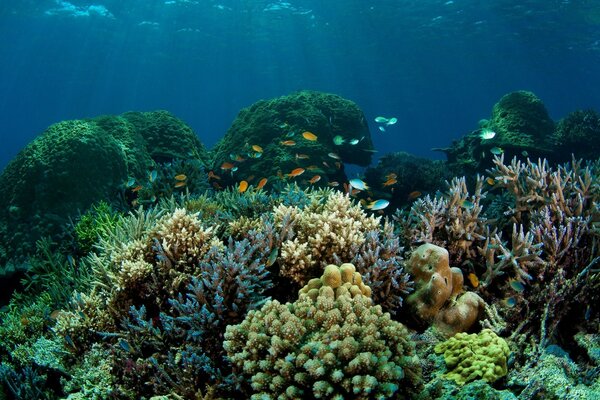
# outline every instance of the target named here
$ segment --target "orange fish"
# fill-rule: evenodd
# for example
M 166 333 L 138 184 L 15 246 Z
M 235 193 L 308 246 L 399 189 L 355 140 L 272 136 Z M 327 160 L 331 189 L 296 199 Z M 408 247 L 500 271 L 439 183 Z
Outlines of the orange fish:
M 211 178 L 220 180 L 221 179 L 220 176 L 216 175 L 212 170 L 208 172 L 208 176 L 209 180 Z
M 141 185 L 139 185 L 135 187 L 130 191 L 135 192 L 136 192 L 142 189 L 144 187 Z
M 244 193 L 248 188 L 248 182 L 244 180 L 242 180 L 239 184 L 238 188 L 238 192 L 240 193 Z
M 480 282 L 478 278 L 475 273 L 470 272 L 467 277 L 473 287 L 476 288 L 479 286 Z
M 252 149 L 257 152 L 261 153 L 263 152 L 263 148 L 261 146 L 257 145 L 252 145 Z
M 410 193 L 409 193 L 407 197 L 408 200 L 413 200 L 417 198 L 423 194 L 419 191 L 414 191 Z
M 186 182 L 184 181 L 179 181 L 175 183 L 174 187 L 177 188 L 181 188 L 185 186 L 186 186 Z
M 305 172 L 305 169 L 303 168 L 297 168 L 293 170 L 288 174 L 286 174 L 290 177 L 295 177 L 300 175 Z
M 491 186 L 492 186 L 496 183 L 495 182 L 494 178 L 490 177 L 489 176 L 486 180 L 487 183 Z
M 267 178 L 262 178 L 259 182 L 257 186 L 257 189 L 259 189 L 263 188 L 266 184 L 268 180 Z
M 321 176 L 319 175 L 314 175 L 309 181 L 310 184 L 313 184 L 317 182 L 321 179 Z
M 235 165 L 232 163 L 228 162 L 224 162 L 221 166 L 220 168 L 224 170 L 229 170 L 233 168 L 234 168 Z
M 300 154 L 296 153 L 296 157 L 295 155 L 296 160 L 307 159 L 309 158 L 309 156 L 305 154 Z
M 285 146 L 294 146 L 296 144 L 295 141 L 291 140 L 284 140 L 286 141 L 282 141 L 279 143 Z
M 315 141 L 319 138 L 316 135 L 311 132 L 306 131 L 302 133 L 302 136 L 307 140 L 311 141 Z
M 175 180 L 180 181 L 185 181 L 187 178 L 188 177 L 184 174 L 179 174 L 175 176 Z
M 398 181 L 394 178 L 389 178 L 383 183 L 383 187 L 385 187 L 396 184 L 397 182 Z
M 242 162 L 246 160 L 243 156 L 239 155 L 236 155 L 235 160 L 235 161 L 240 162 Z

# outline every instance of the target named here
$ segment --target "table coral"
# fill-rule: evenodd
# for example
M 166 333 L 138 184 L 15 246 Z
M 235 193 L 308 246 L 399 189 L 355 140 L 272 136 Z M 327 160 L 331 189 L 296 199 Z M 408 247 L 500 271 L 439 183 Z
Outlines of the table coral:
M 492 330 L 485 329 L 478 334 L 474 334 L 458 333 L 453 337 L 435 346 L 435 352 L 439 354 L 443 352 L 448 371 L 444 376 L 449 379 L 455 380 L 460 386 L 470 381 L 478 379 L 482 379 L 489 383 L 494 382 L 507 374 L 507 360 L 510 350 L 506 341 L 498 336 Z
M 340 266 L 328 265 L 320 279 L 311 279 L 300 292 L 298 301 L 281 305 L 278 301 L 269 301 L 259 310 L 251 311 L 241 324 L 228 327 L 225 336 L 224 347 L 237 373 L 247 376 L 251 382 L 248 391 L 253 393 L 252 399 L 297 398 L 352 398 L 361 399 L 388 398 L 399 392 L 410 393 L 419 373 L 416 364 L 411 357 L 412 345 L 408 340 L 406 328 L 401 324 L 391 320 L 389 314 L 383 313 L 380 306 L 373 305 L 370 297 L 370 288 L 366 286 L 352 264 L 345 263 Z

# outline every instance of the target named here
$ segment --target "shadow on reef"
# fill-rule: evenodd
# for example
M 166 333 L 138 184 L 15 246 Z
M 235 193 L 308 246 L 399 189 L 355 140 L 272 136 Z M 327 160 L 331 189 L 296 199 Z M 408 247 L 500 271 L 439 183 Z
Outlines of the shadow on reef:
M 448 161 L 430 161 L 401 152 L 385 156 L 360 179 L 346 180 L 343 162 L 369 163 L 372 147 L 363 114 L 354 103 L 333 95 L 308 91 L 258 103 L 242 111 L 223 140 L 207 153 L 189 127 L 166 112 L 136 113 L 55 124 L 19 154 L 0 176 L 0 184 L 9 189 L 0 214 L 3 266 L 9 259 L 22 260 L 21 284 L 0 312 L 0 398 L 47 399 L 194 399 L 245 398 L 542 399 L 597 398 L 600 393 L 600 199 L 597 113 L 578 110 L 554 125 L 540 100 L 528 91 L 508 94 L 495 106 L 490 119 L 446 150 Z M 547 157 L 535 161 L 524 154 Z

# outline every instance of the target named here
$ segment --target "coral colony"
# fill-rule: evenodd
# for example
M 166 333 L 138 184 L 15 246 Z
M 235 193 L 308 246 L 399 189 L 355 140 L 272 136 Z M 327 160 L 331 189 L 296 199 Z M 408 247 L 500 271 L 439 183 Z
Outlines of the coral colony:
M 23 150 L 0 175 L 0 258 L 3 284 L 8 294 L 0 315 L 0 399 L 348 399 L 591 399 L 600 397 L 600 160 L 586 150 L 600 148 L 600 119 L 593 111 L 577 111 L 555 124 L 538 98 L 530 92 L 514 92 L 503 97 L 494 108 L 491 118 L 444 150 L 448 161 L 422 159 L 405 153 L 386 154 L 360 178 L 346 176 L 345 163 L 368 165 L 374 151 L 365 117 L 356 104 L 332 94 L 305 91 L 258 103 L 241 112 L 223 139 L 208 152 L 188 126 L 167 112 L 133 113 L 57 123 Z M 378 125 L 390 127 L 397 119 L 379 116 Z

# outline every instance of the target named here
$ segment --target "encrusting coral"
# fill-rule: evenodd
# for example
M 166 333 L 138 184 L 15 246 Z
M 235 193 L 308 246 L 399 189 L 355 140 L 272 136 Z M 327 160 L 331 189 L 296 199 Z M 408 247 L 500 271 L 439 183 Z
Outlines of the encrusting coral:
M 401 393 L 407 395 L 414 391 L 420 368 L 412 358 L 412 346 L 408 339 L 408 332 L 402 324 L 391 320 L 389 314 L 382 312 L 381 307 L 372 304 L 370 287 L 366 286 L 352 264 L 347 263 L 340 266 L 328 265 L 320 278 L 310 280 L 300 292 L 298 300 L 293 303 L 282 304 L 277 301 L 269 301 L 259 310 L 250 311 L 245 320 L 241 324 L 227 327 L 224 346 L 236 372 L 249 378 L 250 387 L 245 389 L 252 393 L 251 399 L 347 398 L 364 399 L 388 398 Z
M 448 252 L 441 247 L 431 244 L 423 244 L 414 251 L 407 263 L 410 271 L 414 278 L 417 290 L 408 297 L 407 302 L 418 317 L 426 323 L 432 323 L 442 333 L 448 336 L 468 330 L 481 316 L 485 303 L 476 293 L 468 292 L 461 294 L 463 287 L 463 274 L 459 268 L 449 266 Z
M 510 351 L 508 345 L 504 339 L 498 336 L 492 331 L 488 329 L 484 329 L 478 334 L 473 334 L 459 333 L 447 340 L 435 346 L 435 353 L 443 353 L 448 370 L 444 377 L 456 381 L 459 385 L 463 385 L 471 380 L 482 379 L 490 383 L 494 382 L 507 374 L 507 361 Z

